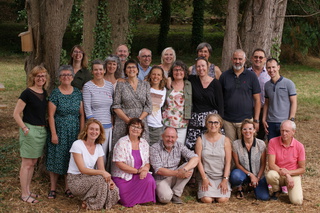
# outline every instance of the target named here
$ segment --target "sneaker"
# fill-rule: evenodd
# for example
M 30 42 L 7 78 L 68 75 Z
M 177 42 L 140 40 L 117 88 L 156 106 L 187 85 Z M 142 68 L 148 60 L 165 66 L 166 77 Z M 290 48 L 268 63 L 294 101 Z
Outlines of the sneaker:
M 270 196 L 270 200 L 278 200 L 280 193 L 280 191 L 276 191 L 278 192 L 273 192 L 272 196 Z
M 272 187 L 269 183 L 268 185 L 268 189 L 272 189 Z
M 283 186 L 281 187 L 282 193 L 287 194 L 288 194 L 288 191 L 287 186 Z
M 180 197 L 179 197 L 175 195 L 173 195 L 172 200 L 171 198 L 172 203 L 177 204 L 183 204 L 183 202 Z

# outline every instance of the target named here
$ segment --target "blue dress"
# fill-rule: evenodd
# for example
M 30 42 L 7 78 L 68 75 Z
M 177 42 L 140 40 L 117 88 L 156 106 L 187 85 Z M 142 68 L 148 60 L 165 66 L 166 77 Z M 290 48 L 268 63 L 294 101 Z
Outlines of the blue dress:
M 80 128 L 80 106 L 82 99 L 82 94 L 79 89 L 74 87 L 73 93 L 66 95 L 62 94 L 58 88 L 53 90 L 49 99 L 56 107 L 56 111 L 54 117 L 55 121 L 55 125 L 58 138 L 58 144 L 51 143 L 51 134 L 48 134 L 47 147 L 47 154 L 46 167 L 48 171 L 63 175 L 67 174 L 68 167 L 70 156 L 69 151 L 71 147 L 73 142 L 77 140 Z

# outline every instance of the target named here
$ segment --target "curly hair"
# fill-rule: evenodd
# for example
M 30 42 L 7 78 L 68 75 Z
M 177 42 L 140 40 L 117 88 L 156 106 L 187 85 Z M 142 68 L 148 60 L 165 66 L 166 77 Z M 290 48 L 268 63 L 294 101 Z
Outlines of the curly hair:
M 29 72 L 28 77 L 27 86 L 30 87 L 35 85 L 35 80 L 36 76 L 40 73 L 45 73 L 46 75 L 46 81 L 44 85 L 43 86 L 44 89 L 47 89 L 49 87 L 50 83 L 50 76 L 46 68 L 42 65 L 38 65 L 36 66 Z

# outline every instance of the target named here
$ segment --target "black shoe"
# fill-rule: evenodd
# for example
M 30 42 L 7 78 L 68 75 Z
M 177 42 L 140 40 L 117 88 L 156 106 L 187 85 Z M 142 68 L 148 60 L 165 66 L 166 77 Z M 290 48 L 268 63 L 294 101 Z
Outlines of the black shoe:
M 279 196 L 281 192 L 279 191 L 275 192 L 273 192 L 272 197 L 271 195 L 270 200 L 278 200 Z

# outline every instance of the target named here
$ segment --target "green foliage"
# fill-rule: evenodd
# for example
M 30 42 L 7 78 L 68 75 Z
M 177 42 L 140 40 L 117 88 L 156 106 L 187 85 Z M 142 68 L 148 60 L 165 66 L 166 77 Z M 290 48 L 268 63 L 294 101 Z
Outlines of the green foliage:
M 209 13 L 210 14 L 220 17 L 224 17 L 226 16 L 227 6 L 228 0 L 210 0 L 206 2 L 205 11 Z
M 104 59 L 106 55 L 110 54 L 112 50 L 111 31 L 111 26 L 109 18 L 107 12 L 107 1 L 105 0 L 103 1 L 99 1 L 97 20 L 96 26 L 94 30 L 95 36 L 95 43 L 92 54 L 92 57 L 90 58 L 94 59 L 98 58 L 100 59 Z
M 293 50 L 304 55 L 311 54 L 316 56 L 320 56 L 320 13 L 312 16 L 304 17 L 302 16 L 305 15 L 314 14 L 319 11 L 320 0 L 289 0 L 287 7 L 287 15 L 301 15 L 302 17 L 287 17 L 285 21 L 284 27 L 283 38 L 283 44 L 290 45 Z
M 74 37 L 77 38 L 79 38 L 79 36 L 82 40 L 83 26 L 83 9 L 82 11 L 83 4 L 83 0 L 74 0 L 74 4 L 73 5 L 71 14 L 69 20 L 68 26 L 72 32 Z
M 203 33 L 204 19 L 204 15 L 205 1 L 203 0 L 196 0 L 198 1 L 193 1 L 193 9 L 194 7 L 193 16 L 192 32 L 191 45 L 194 50 L 200 42 L 201 43 L 203 40 Z
M 129 9 L 130 18 L 134 20 L 135 22 L 141 20 L 148 21 L 152 21 L 157 20 L 161 13 L 161 1 L 159 0 L 152 1 L 144 0 L 130 0 L 130 4 Z
M 270 50 L 271 54 L 271 57 L 274 58 L 276 58 L 280 63 L 280 59 L 279 59 L 281 51 L 280 44 L 278 36 L 277 38 L 272 39 L 272 45 Z

